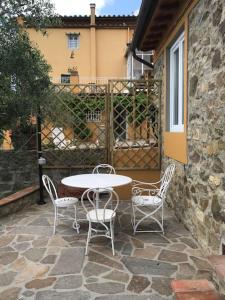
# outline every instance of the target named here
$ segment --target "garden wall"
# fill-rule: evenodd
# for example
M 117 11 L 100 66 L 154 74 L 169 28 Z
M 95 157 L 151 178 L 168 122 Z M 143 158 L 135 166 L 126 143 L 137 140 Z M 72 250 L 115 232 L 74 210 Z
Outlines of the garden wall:
M 37 151 L 22 151 L 18 152 L 12 151 L 0 151 L 0 199 L 27 187 L 31 186 L 38 183 L 38 172 L 37 155 Z

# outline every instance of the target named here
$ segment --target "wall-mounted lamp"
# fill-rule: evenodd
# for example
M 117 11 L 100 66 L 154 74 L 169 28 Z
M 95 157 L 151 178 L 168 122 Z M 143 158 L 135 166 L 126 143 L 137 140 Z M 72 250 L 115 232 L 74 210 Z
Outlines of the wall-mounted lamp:
M 46 164 L 46 159 L 45 158 L 41 156 L 42 157 L 38 158 L 38 164 L 41 165 L 41 166 Z
M 75 55 L 74 51 L 72 49 L 70 57 L 72 59 L 74 59 Z

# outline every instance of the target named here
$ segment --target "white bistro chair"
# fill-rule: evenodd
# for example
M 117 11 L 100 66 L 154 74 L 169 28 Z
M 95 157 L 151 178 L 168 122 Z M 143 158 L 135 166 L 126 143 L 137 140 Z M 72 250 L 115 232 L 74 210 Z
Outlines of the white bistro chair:
M 92 238 L 102 236 L 111 239 L 112 249 L 113 255 L 115 255 L 114 244 L 114 223 L 116 215 L 116 211 L 119 203 L 119 198 L 117 194 L 114 190 L 109 189 L 105 189 L 106 193 L 106 198 L 102 208 L 97 208 L 95 197 L 99 192 L 99 188 L 93 188 L 86 190 L 83 194 L 81 198 L 81 202 L 84 209 L 86 213 L 86 217 L 89 223 L 88 235 L 87 238 L 85 256 L 88 252 L 88 247 L 89 243 Z
M 93 169 L 92 174 L 116 174 L 116 172 L 113 166 L 112 166 L 108 164 L 100 164 L 98 165 Z M 96 194 L 96 198 L 97 202 L 98 203 L 100 199 L 100 194 L 102 194 L 106 193 L 106 190 L 104 188 L 100 188 L 99 190 L 98 188 L 98 194 Z M 106 189 L 113 190 L 113 188 L 111 187 L 109 187 Z
M 73 227 L 79 234 L 79 228 L 80 226 L 77 221 L 77 210 L 76 206 L 79 200 L 77 198 L 71 197 L 67 197 L 59 198 L 55 187 L 52 181 L 47 175 L 43 175 L 42 178 L 43 183 L 51 199 L 54 206 L 55 211 L 54 224 L 53 234 L 55 234 L 56 229 L 56 225 L 58 225 L 59 219 L 59 218 L 64 219 L 72 219 L 73 221 Z M 60 215 L 58 210 L 67 208 L 70 207 L 74 209 L 74 218 L 61 214 Z
M 116 173 L 114 168 L 112 168 L 114 167 L 108 164 L 101 164 L 97 165 L 93 170 L 92 173 L 95 174 L 114 174 Z
M 134 233 L 139 232 L 163 232 L 164 235 L 164 228 L 163 217 L 164 219 L 163 208 L 164 202 L 166 195 L 167 190 L 173 175 L 175 168 L 175 164 L 170 164 L 166 169 L 164 174 L 160 180 L 160 181 L 152 183 L 143 182 L 135 180 L 133 181 L 132 194 L 132 203 L 133 217 L 132 222 Z M 137 229 L 140 224 L 148 219 L 151 219 L 157 223 L 159 227 L 159 230 L 139 230 Z

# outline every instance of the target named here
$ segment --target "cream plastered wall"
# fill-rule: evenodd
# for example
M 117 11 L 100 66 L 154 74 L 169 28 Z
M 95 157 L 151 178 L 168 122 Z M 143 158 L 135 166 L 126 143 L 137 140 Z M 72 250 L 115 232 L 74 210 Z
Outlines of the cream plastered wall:
M 78 28 L 74 29 L 68 28 L 59 28 L 55 29 L 47 29 L 47 35 L 44 36 L 39 32 L 34 31 L 36 30 L 30 29 L 28 31 L 31 39 L 36 45 L 52 68 L 51 76 L 54 82 L 56 78 L 60 78 L 61 74 L 68 74 L 68 68 L 78 67 L 77 68 L 80 76 L 90 76 L 90 30 L 88 29 Z M 71 32 L 80 33 L 80 45 L 79 49 L 73 51 L 75 55 L 73 59 L 70 58 L 71 54 L 71 49 L 68 48 L 67 35 L 65 34 Z
M 127 28 L 121 29 L 95 29 L 95 39 L 93 38 L 93 27 L 92 30 L 92 39 L 91 36 L 91 32 L 90 28 L 85 29 L 83 28 L 56 28 L 47 30 L 47 35 L 43 36 L 40 32 L 36 32 L 34 29 L 28 29 L 30 37 L 34 44 L 42 53 L 49 64 L 51 65 L 52 69 L 50 76 L 51 76 L 54 83 L 59 82 L 61 74 L 68 74 L 68 68 L 77 68 L 80 77 L 93 77 L 93 73 L 97 77 L 126 77 L 127 73 L 127 65 L 125 55 L 127 44 L 132 38 L 133 31 Z M 70 32 L 80 33 L 80 48 L 74 51 L 74 59 L 70 58 L 71 54 L 71 49 L 68 48 L 66 33 Z M 96 56 L 95 54 L 96 63 L 93 63 L 93 49 L 96 48 Z M 93 41 L 97 42 L 96 43 L 94 48 Z M 93 72 L 93 66 L 97 69 Z
M 97 77 L 126 77 L 127 73 L 127 62 L 125 56 L 126 49 L 129 39 L 127 30 L 121 29 L 104 29 L 96 31 L 96 46 L 97 52 L 96 50 L 97 62 Z

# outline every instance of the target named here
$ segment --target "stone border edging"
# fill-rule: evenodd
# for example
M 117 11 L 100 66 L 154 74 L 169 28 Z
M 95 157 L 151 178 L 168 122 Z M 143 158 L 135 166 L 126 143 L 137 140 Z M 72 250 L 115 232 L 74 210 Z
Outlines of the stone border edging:
M 19 191 L 1 199 L 0 200 L 0 217 L 2 217 L 15 212 L 27 206 L 32 204 L 36 202 L 37 196 L 37 191 L 39 191 L 39 187 L 38 185 L 34 185 L 23 189 Z

